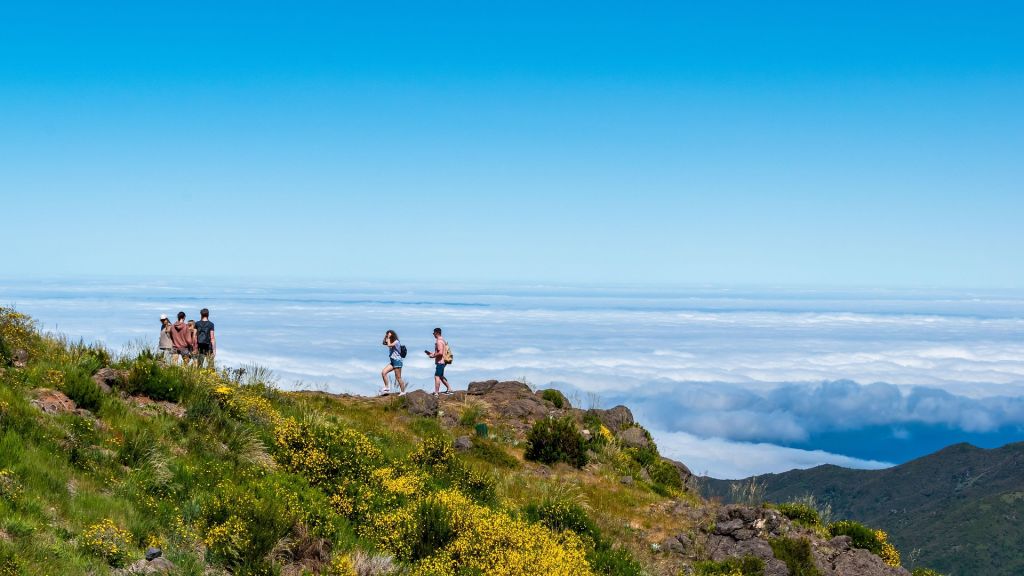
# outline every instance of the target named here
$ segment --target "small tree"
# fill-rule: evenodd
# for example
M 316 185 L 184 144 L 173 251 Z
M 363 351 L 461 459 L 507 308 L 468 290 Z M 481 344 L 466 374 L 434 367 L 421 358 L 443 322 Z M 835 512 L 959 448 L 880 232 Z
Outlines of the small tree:
M 528 446 L 525 453 L 526 459 L 537 461 L 547 464 L 552 464 L 558 462 L 565 462 L 578 468 L 585 466 L 588 460 L 586 453 L 585 441 L 576 424 L 569 416 L 556 419 L 549 418 L 541 420 L 535 423 L 527 435 Z

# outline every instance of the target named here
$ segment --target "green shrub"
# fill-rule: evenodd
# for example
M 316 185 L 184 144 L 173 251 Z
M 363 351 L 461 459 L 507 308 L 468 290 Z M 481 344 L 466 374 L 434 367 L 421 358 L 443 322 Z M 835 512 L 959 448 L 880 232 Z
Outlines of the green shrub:
M 786 517 L 799 524 L 810 527 L 821 526 L 821 521 L 820 516 L 817 510 L 806 504 L 794 502 L 790 502 L 777 505 L 776 509 Z
M 811 551 L 810 543 L 807 539 L 782 537 L 770 540 L 770 544 L 775 557 L 787 565 L 790 576 L 820 576 L 820 572 L 814 563 Z
M 14 355 L 17 351 L 22 350 L 31 354 L 39 348 L 40 340 L 35 325 L 29 316 L 20 313 L 11 308 L 0 306 L 0 366 L 7 366 L 13 363 Z
M 473 442 L 473 447 L 469 450 L 469 454 L 494 466 L 499 468 L 514 469 L 520 467 L 520 462 L 503 448 L 495 442 L 481 438 L 475 438 Z
M 547 389 L 542 392 L 542 399 L 549 401 L 558 409 L 562 409 L 566 405 L 566 400 L 563 394 L 559 391 L 555 389 Z
M 202 542 L 207 546 L 207 558 L 221 563 L 237 574 L 272 574 L 271 552 L 281 539 L 290 534 L 296 522 L 295 495 L 271 475 L 257 480 L 237 479 L 231 482 L 221 482 L 212 497 L 203 507 L 205 531 Z
M 110 566 L 121 567 L 127 564 L 132 552 L 130 543 L 131 539 L 130 533 L 120 528 L 111 519 L 105 519 L 86 528 L 83 533 L 81 539 L 82 545 L 86 551 L 107 561 Z
M 411 560 L 416 561 L 428 557 L 447 545 L 454 540 L 457 535 L 449 510 L 445 505 L 433 498 L 426 498 L 417 504 L 415 514 L 415 532 L 411 546 Z
M 595 413 L 588 411 L 583 415 L 583 424 L 586 430 L 590 431 L 590 437 L 588 441 L 589 446 L 596 451 L 609 443 L 609 438 L 613 438 L 609 430 L 607 435 L 601 430 L 608 430 L 603 425 L 599 418 Z
M 0 540 L 0 576 L 20 576 L 23 574 L 21 564 L 18 560 L 13 550 L 9 549 L 7 544 L 4 540 Z
M 527 435 L 527 441 L 528 445 L 525 454 L 527 459 L 549 464 L 560 462 L 565 462 L 578 468 L 585 466 L 588 460 L 586 452 L 585 441 L 575 422 L 569 416 L 557 419 L 547 418 L 536 422 Z
M 588 562 L 595 573 L 610 576 L 641 576 L 645 574 L 643 567 L 632 555 L 629 550 L 621 547 L 613 547 L 602 541 L 592 550 L 587 555 Z
M 877 555 L 881 555 L 883 551 L 883 543 L 880 541 L 876 532 L 870 528 L 858 522 L 850 520 L 843 520 L 832 523 L 828 527 L 829 535 L 833 537 L 842 535 L 849 536 L 854 547 L 868 550 Z
M 594 542 L 600 540 L 600 532 L 597 526 L 580 505 L 565 498 L 548 497 L 538 503 L 531 503 L 525 506 L 523 511 L 526 518 L 531 521 L 540 523 L 556 532 L 571 531 Z
M 148 351 L 144 351 L 129 365 L 125 386 L 128 394 L 141 394 L 158 401 L 163 400 L 174 402 L 179 402 L 185 392 L 186 384 L 182 374 L 182 369 L 174 366 L 168 367 L 164 366 Z
M 666 459 L 658 459 L 648 466 L 647 469 L 653 483 L 674 490 L 681 490 L 683 486 L 682 478 L 677 467 Z
M 103 393 L 91 378 L 91 371 L 83 367 L 77 366 L 63 370 L 63 381 L 60 389 L 75 402 L 76 406 L 92 411 L 97 411 L 102 403 Z
M 695 563 L 695 576 L 763 576 L 764 572 L 764 561 L 759 558 L 751 556 L 747 556 L 742 558 L 730 558 L 721 562 L 707 561 L 703 561 Z

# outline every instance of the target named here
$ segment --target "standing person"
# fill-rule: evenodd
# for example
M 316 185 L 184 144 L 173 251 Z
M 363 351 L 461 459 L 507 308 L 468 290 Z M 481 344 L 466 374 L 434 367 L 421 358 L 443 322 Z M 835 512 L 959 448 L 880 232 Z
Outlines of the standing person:
M 216 344 L 214 324 L 209 319 L 209 309 L 204 308 L 200 311 L 201 319 L 195 325 L 196 330 L 197 356 L 198 367 L 203 367 L 208 364 L 211 369 L 214 368 L 214 361 L 216 354 Z
M 170 364 L 173 358 L 174 348 L 171 332 L 171 323 L 166 314 L 161 314 L 160 317 L 161 326 L 158 346 L 165 364 Z
M 180 357 L 183 364 L 187 364 L 190 358 L 194 340 L 193 341 L 191 330 L 185 321 L 186 315 L 182 310 L 177 315 L 177 321 L 172 325 L 171 332 L 172 342 L 174 350 L 173 359 L 176 363 Z
M 439 395 L 440 385 L 443 383 L 446 389 L 444 394 L 450 394 L 451 390 L 450 386 L 444 374 L 444 370 L 446 365 L 445 358 L 447 351 L 447 342 L 443 339 L 441 328 L 435 328 L 433 332 L 435 339 L 435 350 L 432 354 L 429 350 L 424 350 L 428 356 L 435 359 L 435 389 L 434 396 Z
M 385 395 L 390 393 L 390 385 L 389 374 L 394 371 L 396 382 L 400 389 L 399 396 L 405 396 L 407 384 L 402 377 L 403 361 L 404 354 L 403 353 L 404 346 L 402 345 L 396 332 L 392 330 L 388 330 L 385 335 L 382 344 L 389 348 L 389 363 L 382 371 L 383 387 L 380 394 Z

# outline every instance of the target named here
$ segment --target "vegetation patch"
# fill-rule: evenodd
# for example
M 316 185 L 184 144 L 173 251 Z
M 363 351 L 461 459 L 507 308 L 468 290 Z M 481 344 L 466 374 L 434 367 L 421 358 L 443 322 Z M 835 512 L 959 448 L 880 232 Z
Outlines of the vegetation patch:
M 731 558 L 720 562 L 710 561 L 703 561 L 695 563 L 695 576 L 763 576 L 764 572 L 764 561 L 759 558 L 751 556 L 747 556 L 742 558 Z
M 810 542 L 804 538 L 791 538 L 783 537 L 770 540 L 770 544 L 775 557 L 785 563 L 789 571 L 789 576 L 821 576 L 820 572 L 814 563 L 811 551 Z
M 585 441 L 576 424 L 571 418 L 566 416 L 561 418 L 547 418 L 537 421 L 527 434 L 527 448 L 525 454 L 525 458 L 547 464 L 553 464 L 559 462 L 564 462 L 581 469 L 588 461 L 586 450 Z

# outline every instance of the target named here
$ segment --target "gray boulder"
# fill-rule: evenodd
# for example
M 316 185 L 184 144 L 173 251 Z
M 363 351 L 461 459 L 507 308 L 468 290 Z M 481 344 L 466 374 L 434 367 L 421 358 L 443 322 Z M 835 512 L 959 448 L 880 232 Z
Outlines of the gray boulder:
M 636 448 L 646 448 L 651 445 L 651 441 L 642 429 L 634 426 L 621 431 L 616 435 L 620 442 L 626 446 Z
M 456 438 L 453 444 L 454 448 L 459 451 L 463 451 L 471 449 L 473 446 L 473 442 L 471 438 L 467 436 L 461 436 Z
M 410 414 L 417 416 L 436 417 L 438 413 L 438 401 L 436 397 L 422 390 L 416 390 L 405 395 L 405 407 Z
M 607 427 L 614 433 L 616 433 L 633 425 L 634 421 L 631 411 L 625 406 L 620 405 L 607 410 L 597 409 L 589 409 L 586 414 L 591 414 L 595 416 Z

